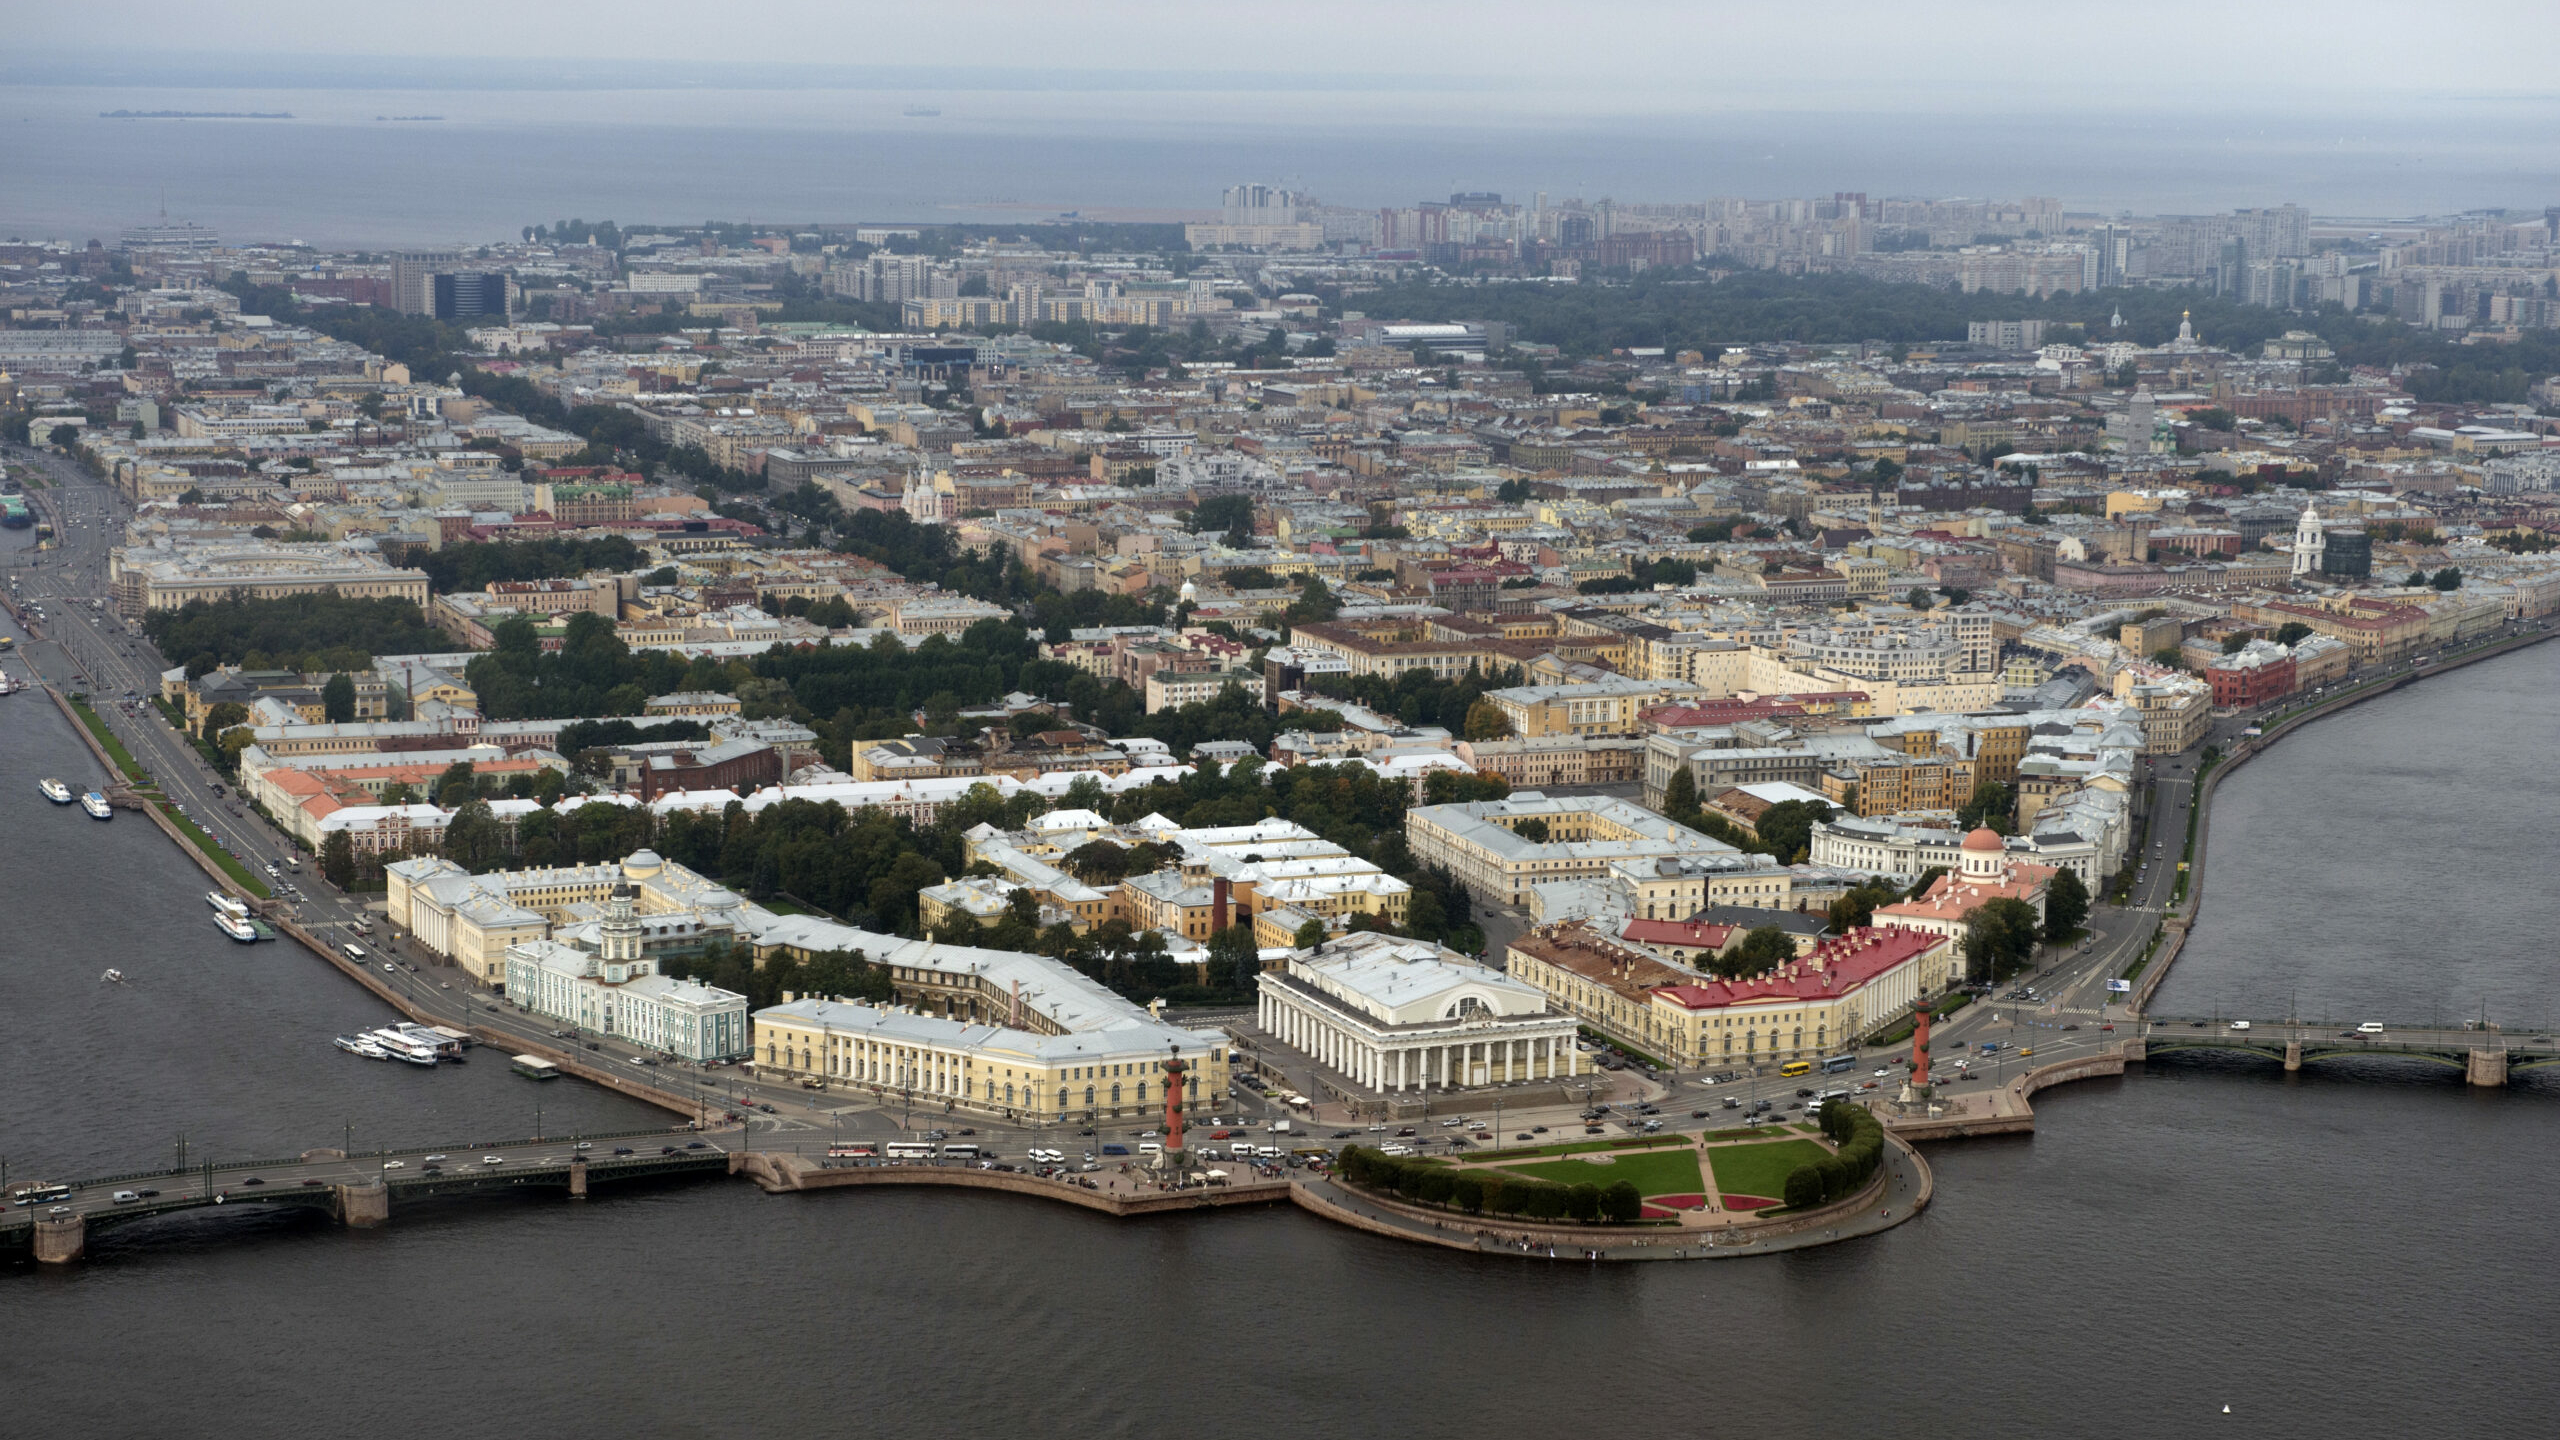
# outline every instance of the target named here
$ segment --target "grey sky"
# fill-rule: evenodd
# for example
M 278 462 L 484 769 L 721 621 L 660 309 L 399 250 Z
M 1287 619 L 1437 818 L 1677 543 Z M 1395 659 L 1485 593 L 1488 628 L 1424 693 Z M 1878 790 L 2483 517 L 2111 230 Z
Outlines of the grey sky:
M 11 2 L 14 43 L 45 49 L 137 52 L 137 38 L 178 34 L 209 51 L 271 56 L 474 56 L 1080 69 L 1406 75 L 1481 81 L 1551 106 L 1585 97 L 1597 108 L 1696 112 L 1738 107 L 1999 110 L 2046 105 L 2133 111 L 2164 102 L 2226 110 L 2299 105 L 2336 112 L 2447 99 L 2551 99 L 2560 35 L 2547 0 L 2458 0 L 2422 8 L 2358 0 L 2312 5 L 2190 0 L 2098 7 L 2039 0 L 1836 0 L 1794 4 L 1594 0 L 1565 4 L 1501 0 L 1316 0 L 1239 8 L 1147 0 L 938 0 L 934 3 L 788 0 L 733 6 L 669 0 L 443 0 L 432 8 L 350 5 L 341 0 L 123 0 L 111 38 L 100 33 L 96 8 Z

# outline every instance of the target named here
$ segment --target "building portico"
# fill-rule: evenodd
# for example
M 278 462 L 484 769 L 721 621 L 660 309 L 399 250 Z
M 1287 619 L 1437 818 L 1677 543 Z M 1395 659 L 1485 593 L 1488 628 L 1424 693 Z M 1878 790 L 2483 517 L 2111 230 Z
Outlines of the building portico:
M 1549 1010 L 1540 991 L 1427 942 L 1359 932 L 1292 956 L 1281 968 L 1260 975 L 1259 1026 L 1264 1032 L 1373 1095 L 1391 1096 L 1569 1079 L 1583 1073 L 1573 1017 Z

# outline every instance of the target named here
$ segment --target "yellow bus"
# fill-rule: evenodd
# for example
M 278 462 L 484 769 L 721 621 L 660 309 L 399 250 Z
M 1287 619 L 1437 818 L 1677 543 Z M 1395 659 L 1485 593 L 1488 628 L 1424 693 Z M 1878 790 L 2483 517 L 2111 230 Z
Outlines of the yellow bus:
M 1814 1067 L 1810 1061 L 1798 1060 L 1786 1063 L 1781 1069 L 1781 1075 L 1785 1077 L 1795 1077 L 1809 1074 Z

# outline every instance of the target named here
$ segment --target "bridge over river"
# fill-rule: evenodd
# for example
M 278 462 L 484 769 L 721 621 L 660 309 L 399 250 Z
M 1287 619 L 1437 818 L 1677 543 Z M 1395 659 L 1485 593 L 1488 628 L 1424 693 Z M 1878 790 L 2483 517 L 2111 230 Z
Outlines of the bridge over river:
M 2280 1062 L 2288 1071 L 2324 1061 L 2398 1056 L 2430 1061 L 2463 1070 L 2468 1084 L 2502 1087 L 2514 1073 L 2560 1062 L 2560 1038 L 2546 1031 L 2510 1031 L 2491 1025 L 2405 1026 L 2379 1022 L 2344 1023 L 2205 1017 L 2146 1017 L 2139 1034 L 2124 1042 L 2128 1061 L 2176 1052 L 2210 1050 L 2259 1054 Z
M 225 1162 L 67 1182 L 69 1195 L 12 1207 L 0 1217 L 0 1256 L 29 1253 L 40 1262 L 59 1263 L 81 1258 L 91 1234 L 174 1212 L 222 1206 L 298 1207 L 325 1211 L 348 1225 L 364 1227 L 388 1224 L 394 1196 L 405 1200 L 508 1189 L 552 1190 L 583 1199 L 592 1185 L 680 1175 L 726 1175 L 741 1137 L 735 1128 L 703 1133 L 680 1127 L 606 1134 L 495 1141 L 481 1140 L 354 1154 L 319 1148 L 291 1158 Z

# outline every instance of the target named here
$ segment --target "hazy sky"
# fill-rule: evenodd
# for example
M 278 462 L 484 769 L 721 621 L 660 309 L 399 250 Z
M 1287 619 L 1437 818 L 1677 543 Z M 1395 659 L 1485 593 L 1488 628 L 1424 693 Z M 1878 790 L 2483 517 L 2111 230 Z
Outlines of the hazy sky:
M 485 56 L 1043 69 L 1407 76 L 1474 83 L 1546 102 L 1585 96 L 1599 109 L 1716 110 L 1736 107 L 1993 110 L 2049 105 L 2137 110 L 2165 102 L 2230 110 L 2282 105 L 2342 113 L 2448 100 L 2553 99 L 2560 43 L 2550 0 L 2456 0 L 2417 8 L 2371 0 L 2296 5 L 2257 0 L 2157 0 L 2135 5 L 2068 5 L 2049 0 L 1808 0 L 1804 3 L 1470 0 L 1310 0 L 1234 8 L 1150 0 L 897 0 L 769 0 L 736 6 L 672 0 L 444 0 L 431 7 L 352 5 L 342 0 L 119 0 L 113 38 L 100 35 L 97 8 L 9 1 L 0 6 L 16 46 L 142 55 L 150 36 L 185 36 L 214 70 L 223 56 L 451 55 L 458 67 Z

